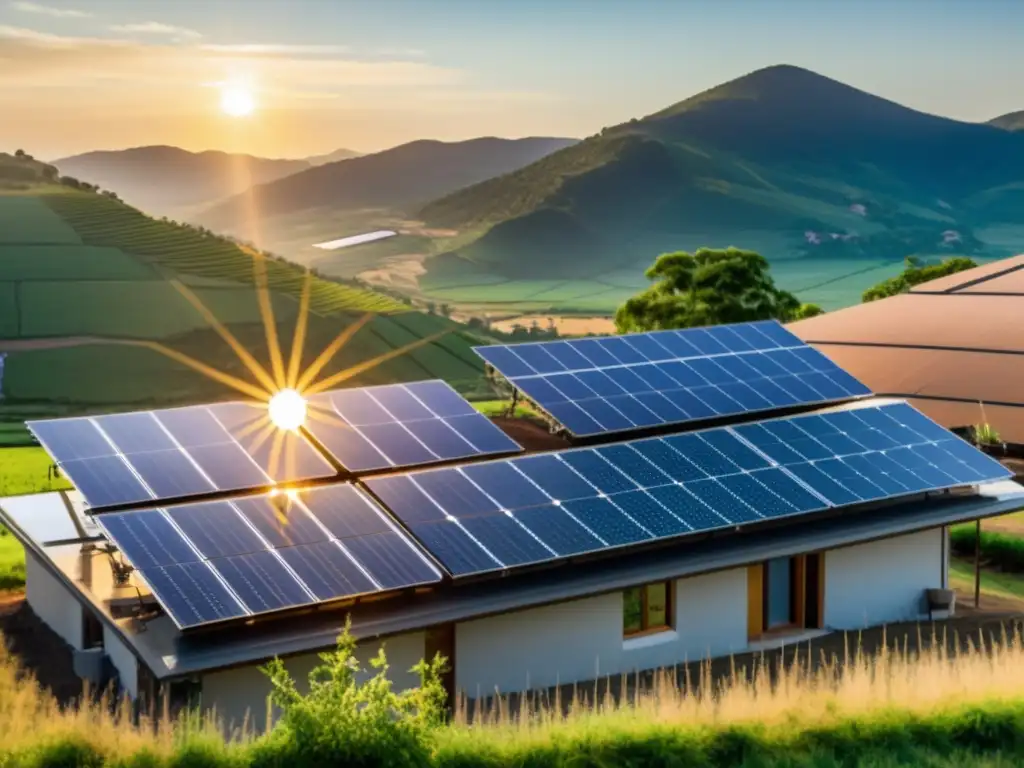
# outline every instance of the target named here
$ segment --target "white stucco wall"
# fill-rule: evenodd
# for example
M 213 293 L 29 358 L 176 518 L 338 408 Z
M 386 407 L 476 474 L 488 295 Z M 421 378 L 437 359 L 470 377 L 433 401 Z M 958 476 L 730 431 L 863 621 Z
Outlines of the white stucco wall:
M 138 695 L 138 663 L 135 656 L 112 630 L 104 624 L 103 631 L 103 644 L 105 653 L 118 673 L 122 693 L 126 693 L 134 700 Z
M 624 641 L 622 633 L 622 594 L 614 593 L 462 623 L 456 626 L 456 687 L 472 698 L 494 694 L 495 688 L 506 693 L 671 665 L 744 650 L 747 643 L 746 570 L 738 569 L 677 580 L 675 592 L 675 631 Z
M 217 717 L 229 728 L 240 727 L 248 714 L 248 722 L 257 730 L 262 730 L 267 724 L 267 698 L 270 692 L 269 681 L 258 664 L 207 674 L 202 678 L 202 706 L 205 711 L 215 710 Z M 408 671 L 424 657 L 425 635 L 422 631 L 388 638 L 383 642 L 389 665 L 389 676 L 396 691 L 418 686 L 418 677 Z M 322 662 L 316 652 L 286 659 L 284 664 L 302 693 L 308 689 L 308 674 Z M 381 642 L 360 644 L 356 656 L 364 669 L 370 670 L 369 661 L 376 655 Z M 369 676 L 372 672 L 361 676 L 362 680 Z
M 927 618 L 923 593 L 924 589 L 942 586 L 947 565 L 943 556 L 943 529 L 936 529 L 827 552 L 825 558 L 825 585 L 824 610 L 826 627 L 833 629 L 856 629 L 886 623 Z
M 81 650 L 83 646 L 83 608 L 68 589 L 49 572 L 31 552 L 26 552 L 26 599 L 35 614 L 50 628 L 75 649 Z

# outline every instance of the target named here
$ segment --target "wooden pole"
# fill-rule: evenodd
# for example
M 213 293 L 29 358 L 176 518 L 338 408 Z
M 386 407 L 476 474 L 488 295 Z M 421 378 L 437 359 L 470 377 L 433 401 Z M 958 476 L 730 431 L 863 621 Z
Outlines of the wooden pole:
M 981 519 L 979 518 L 976 522 L 975 566 L 975 591 L 974 598 L 975 608 L 980 608 L 980 586 L 981 570 L 980 566 L 981 554 Z

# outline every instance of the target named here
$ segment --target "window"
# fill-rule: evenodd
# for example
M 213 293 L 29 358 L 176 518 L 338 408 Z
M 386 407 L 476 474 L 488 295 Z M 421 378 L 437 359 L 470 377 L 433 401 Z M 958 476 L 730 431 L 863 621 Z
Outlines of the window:
M 660 582 L 626 590 L 623 594 L 623 636 L 633 636 L 671 629 L 672 624 L 671 607 L 671 582 Z

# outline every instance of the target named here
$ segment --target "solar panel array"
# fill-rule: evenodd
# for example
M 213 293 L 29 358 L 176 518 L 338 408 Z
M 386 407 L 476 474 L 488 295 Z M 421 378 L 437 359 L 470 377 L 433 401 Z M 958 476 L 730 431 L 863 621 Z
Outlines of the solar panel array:
M 574 435 L 583 437 L 796 406 L 839 401 L 870 394 L 870 390 L 816 349 L 810 347 L 776 321 L 748 323 L 597 338 L 475 347 L 476 352 L 516 387 Z
M 438 380 L 406 384 L 336 390 L 312 397 L 309 404 L 313 410 L 305 427 L 341 464 L 353 473 L 422 465 L 483 455 L 520 452 L 522 448 L 446 383 Z
M 366 484 L 454 577 L 466 576 L 662 539 L 924 492 L 1008 478 L 1010 471 L 904 403 L 898 403 L 780 419 L 611 445 L 366 479 Z
M 438 582 L 442 575 L 429 560 L 364 492 L 349 484 L 338 484 L 291 495 L 284 493 L 165 508 L 106 513 L 95 518 L 108 537 L 145 580 L 180 630 L 325 602 Z
M 270 425 L 266 408 L 240 402 L 153 411 L 27 422 L 29 428 L 93 508 L 267 487 L 283 481 L 303 481 L 334 476 L 336 471 L 311 444 L 298 434 L 277 430 Z

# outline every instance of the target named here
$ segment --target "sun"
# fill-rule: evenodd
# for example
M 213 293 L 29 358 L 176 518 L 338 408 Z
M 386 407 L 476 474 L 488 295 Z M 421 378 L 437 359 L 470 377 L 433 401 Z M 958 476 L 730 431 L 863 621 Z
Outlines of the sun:
M 221 91 L 220 107 L 223 113 L 232 117 L 246 117 L 252 114 L 255 108 L 255 103 L 252 91 L 244 85 L 230 84 L 224 86 Z
M 295 389 L 287 388 L 279 391 L 271 398 L 268 405 L 269 417 L 272 423 L 280 429 L 293 431 L 305 424 L 307 409 L 306 399 Z

